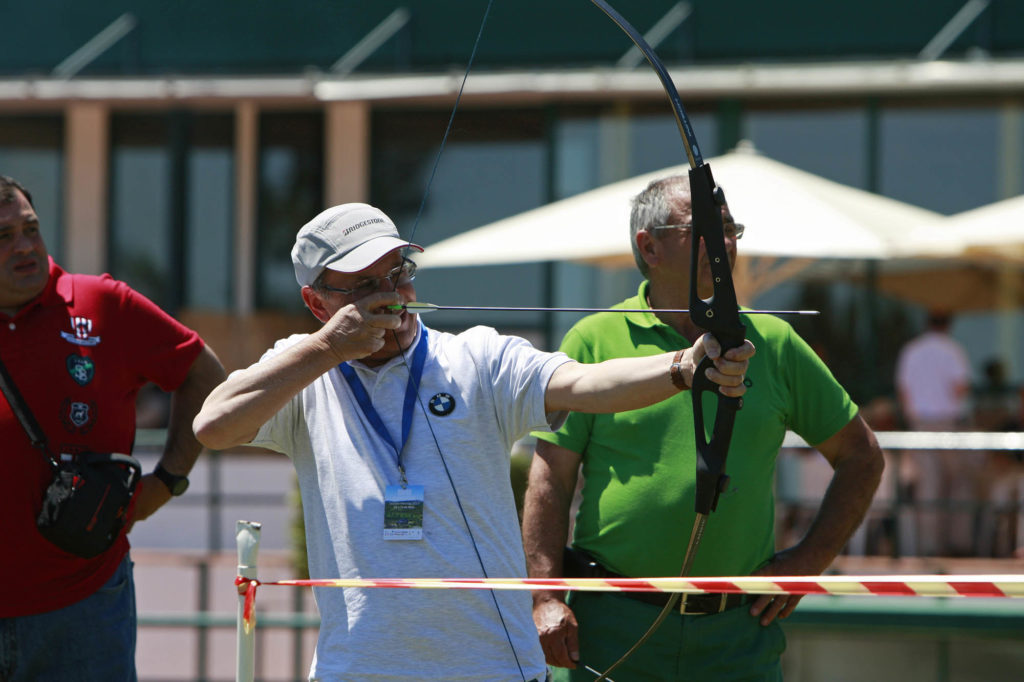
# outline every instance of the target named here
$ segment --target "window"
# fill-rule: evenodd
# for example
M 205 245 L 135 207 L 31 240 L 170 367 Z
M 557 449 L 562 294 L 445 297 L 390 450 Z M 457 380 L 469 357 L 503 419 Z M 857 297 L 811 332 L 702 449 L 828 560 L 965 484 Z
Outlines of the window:
M 33 203 L 40 220 L 43 237 L 49 252 L 57 261 L 61 261 L 63 209 L 62 202 L 63 120 L 58 116 L 41 115 L 0 117 L 0 174 L 12 177 L 25 187 L 33 196 Z
M 109 262 L 112 273 L 172 313 L 183 307 L 228 310 L 231 302 L 233 187 L 233 125 L 231 115 L 174 112 L 167 114 L 117 114 L 112 117 L 111 184 Z
M 187 164 L 185 216 L 186 242 L 184 246 L 185 258 L 185 304 L 188 308 L 224 311 L 230 310 L 232 306 L 234 247 L 234 179 L 235 175 L 233 147 L 234 128 L 232 115 L 206 115 L 194 117 L 190 131 Z
M 295 112 L 262 114 L 260 121 L 259 208 L 257 242 L 257 306 L 300 312 L 302 305 L 290 257 L 296 234 L 303 225 L 323 210 L 323 119 L 320 113 Z
M 852 187 L 866 188 L 868 181 L 868 114 L 863 107 L 851 108 L 808 110 L 751 110 L 745 114 L 745 134 L 758 152 L 774 160 Z
M 978 207 L 1005 197 L 999 196 L 1000 112 L 995 108 L 888 108 L 882 111 L 880 125 L 881 193 L 905 201 L 945 214 L 951 214 Z
M 169 121 L 164 115 L 124 115 L 113 115 L 111 122 L 111 186 L 109 253 L 108 263 L 113 276 L 124 281 L 166 309 L 170 308 L 177 298 L 177 278 L 172 276 L 177 248 L 173 239 L 171 207 L 172 196 Z
M 544 204 L 548 192 L 547 151 L 544 119 L 539 111 L 458 111 L 455 126 L 444 151 L 414 236 L 413 228 L 448 118 L 448 112 L 382 112 L 373 119 L 371 202 L 391 216 L 403 237 L 425 245 Z M 431 269 L 416 280 L 418 296 L 424 301 L 453 305 L 542 305 L 545 286 L 543 266 L 537 263 L 511 265 Z M 486 323 L 507 330 L 511 327 L 539 328 L 543 320 L 538 313 L 505 312 L 460 314 L 455 311 L 430 319 L 431 326 L 454 328 Z

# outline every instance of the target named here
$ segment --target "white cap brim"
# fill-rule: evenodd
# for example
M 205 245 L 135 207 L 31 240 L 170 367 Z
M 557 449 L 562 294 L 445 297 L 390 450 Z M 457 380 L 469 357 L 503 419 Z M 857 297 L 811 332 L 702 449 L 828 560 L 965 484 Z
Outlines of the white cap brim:
M 358 272 L 367 268 L 397 249 L 410 248 L 423 252 L 423 247 L 395 237 L 385 235 L 374 238 L 360 245 L 340 258 L 325 265 L 325 269 L 346 273 Z

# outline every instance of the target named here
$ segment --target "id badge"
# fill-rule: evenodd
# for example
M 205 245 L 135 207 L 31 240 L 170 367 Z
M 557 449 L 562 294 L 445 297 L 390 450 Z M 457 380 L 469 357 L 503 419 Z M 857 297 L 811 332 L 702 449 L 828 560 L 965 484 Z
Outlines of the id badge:
M 423 534 L 424 487 L 419 485 L 410 485 L 404 488 L 399 485 L 387 485 L 385 493 L 383 540 L 422 540 Z

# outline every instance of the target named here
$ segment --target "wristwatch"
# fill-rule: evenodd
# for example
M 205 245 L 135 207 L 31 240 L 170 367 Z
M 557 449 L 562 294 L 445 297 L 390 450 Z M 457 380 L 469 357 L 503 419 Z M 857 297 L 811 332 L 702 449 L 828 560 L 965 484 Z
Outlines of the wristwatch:
M 171 473 L 158 464 L 152 473 L 168 488 L 172 496 L 179 496 L 185 492 L 189 486 L 189 480 L 187 476 L 177 475 Z

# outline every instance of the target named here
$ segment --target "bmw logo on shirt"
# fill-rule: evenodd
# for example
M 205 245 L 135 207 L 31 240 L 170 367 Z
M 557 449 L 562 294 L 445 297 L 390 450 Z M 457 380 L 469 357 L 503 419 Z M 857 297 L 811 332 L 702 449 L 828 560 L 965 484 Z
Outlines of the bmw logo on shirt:
M 456 405 L 454 397 L 450 394 L 441 392 L 431 397 L 428 403 L 428 407 L 431 413 L 437 416 L 446 416 L 454 410 Z

